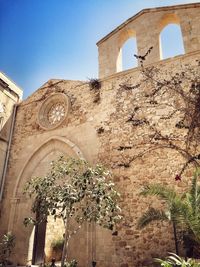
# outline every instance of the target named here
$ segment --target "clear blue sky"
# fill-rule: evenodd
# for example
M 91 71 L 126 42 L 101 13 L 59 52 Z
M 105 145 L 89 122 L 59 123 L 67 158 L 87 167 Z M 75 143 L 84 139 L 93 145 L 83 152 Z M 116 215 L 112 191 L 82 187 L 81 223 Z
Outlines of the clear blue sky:
M 54 78 L 85 80 L 89 77 L 98 77 L 98 54 L 96 42 L 124 21 L 142 9 L 152 7 L 196 2 L 200 1 L 168 0 L 69 0 L 0 0 L 0 69 L 19 85 L 24 91 L 24 98 L 29 95 L 49 79 Z

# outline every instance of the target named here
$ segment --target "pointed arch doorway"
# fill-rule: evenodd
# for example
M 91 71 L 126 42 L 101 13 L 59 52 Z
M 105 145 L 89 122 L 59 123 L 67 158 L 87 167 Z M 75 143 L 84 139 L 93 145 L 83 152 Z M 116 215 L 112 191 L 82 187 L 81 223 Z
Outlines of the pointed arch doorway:
M 26 162 L 18 178 L 16 183 L 12 201 L 11 202 L 11 208 L 9 222 L 9 229 L 17 236 L 15 237 L 21 241 L 16 244 L 15 250 L 17 251 L 17 257 L 16 261 L 19 262 L 37 264 L 43 262 L 45 244 L 47 240 L 45 242 L 47 224 L 44 223 L 33 228 L 33 227 L 24 228 L 22 232 L 19 233 L 19 229 L 23 228 L 22 223 L 24 218 L 31 216 L 31 200 L 23 195 L 23 189 L 26 182 L 32 177 L 45 175 L 49 169 L 50 163 L 51 161 L 56 159 L 62 155 L 72 157 L 84 158 L 82 153 L 78 147 L 67 139 L 63 137 L 59 137 L 52 137 L 42 144 L 35 150 Z M 72 252 L 72 258 L 76 252 L 75 257 L 79 259 L 84 265 L 87 265 L 91 257 L 91 253 L 88 247 L 89 239 L 91 239 L 91 231 L 88 231 L 87 226 L 85 226 L 75 239 L 71 243 L 72 247 L 69 252 Z M 48 237 L 50 243 L 52 237 Z

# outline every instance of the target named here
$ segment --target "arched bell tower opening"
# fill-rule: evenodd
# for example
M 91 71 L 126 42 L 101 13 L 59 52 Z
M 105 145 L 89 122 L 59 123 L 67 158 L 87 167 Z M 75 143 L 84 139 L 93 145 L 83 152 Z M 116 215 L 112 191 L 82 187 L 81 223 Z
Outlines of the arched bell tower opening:
M 136 34 L 134 30 L 130 29 L 126 29 L 120 34 L 118 40 L 119 46 L 119 50 L 116 64 L 117 66 L 116 68 L 118 72 L 130 69 L 138 66 L 137 61 L 137 60 L 134 56 L 134 54 L 137 54 L 137 45 Z
M 160 60 L 165 59 L 179 55 L 180 55 L 185 53 L 183 39 L 180 21 L 179 17 L 175 14 L 166 14 L 162 19 L 160 23 L 160 34 L 159 38 L 160 54 Z
M 121 71 L 122 71 L 137 67 L 138 65 L 138 63 L 136 57 L 133 55 L 137 55 L 137 48 L 136 37 L 131 37 L 125 42 L 121 48 L 119 53 L 118 58 L 117 68 L 118 72 Z
M 181 30 L 180 26 L 175 24 L 168 24 L 163 30 L 160 35 L 160 59 L 164 59 L 172 57 L 183 54 L 185 53 L 184 48 L 183 41 L 182 37 Z M 169 42 L 169 40 L 173 40 L 173 42 Z

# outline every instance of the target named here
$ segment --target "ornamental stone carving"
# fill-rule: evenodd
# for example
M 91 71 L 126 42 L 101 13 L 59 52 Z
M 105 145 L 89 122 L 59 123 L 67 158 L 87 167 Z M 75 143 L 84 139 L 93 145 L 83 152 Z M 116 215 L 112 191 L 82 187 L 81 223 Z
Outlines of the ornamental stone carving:
M 65 119 L 66 118 L 69 111 L 70 102 L 68 96 L 62 93 L 56 93 L 56 94 L 49 96 L 42 104 L 39 110 L 38 117 L 38 122 L 41 127 L 46 130 L 53 129 L 57 127 L 62 124 L 62 123 Z

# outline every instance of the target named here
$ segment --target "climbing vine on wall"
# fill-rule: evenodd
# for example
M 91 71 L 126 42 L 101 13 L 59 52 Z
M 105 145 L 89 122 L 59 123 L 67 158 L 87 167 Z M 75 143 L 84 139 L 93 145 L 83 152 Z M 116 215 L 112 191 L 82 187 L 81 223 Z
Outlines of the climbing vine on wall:
M 122 90 L 131 92 L 137 91 L 136 95 L 140 93 L 140 101 L 133 101 L 133 107 L 131 112 L 127 118 L 126 123 L 131 124 L 133 128 L 138 127 L 145 127 L 149 134 L 139 142 L 131 147 L 133 149 L 139 149 L 138 153 L 124 163 L 119 163 L 118 166 L 129 167 L 134 160 L 141 157 L 147 153 L 160 148 L 169 148 L 177 151 L 185 158 L 185 162 L 178 171 L 175 179 L 180 179 L 182 174 L 190 163 L 196 166 L 200 166 L 200 151 L 199 147 L 200 139 L 200 61 L 198 60 L 192 64 L 185 64 L 180 67 L 169 69 L 152 66 L 144 67 L 143 62 L 151 51 L 151 47 L 144 56 L 136 56 L 139 60 L 141 67 L 141 77 L 139 83 L 134 84 L 128 80 L 119 86 Z M 130 149 L 130 147 L 122 146 L 117 149 L 122 150 Z

